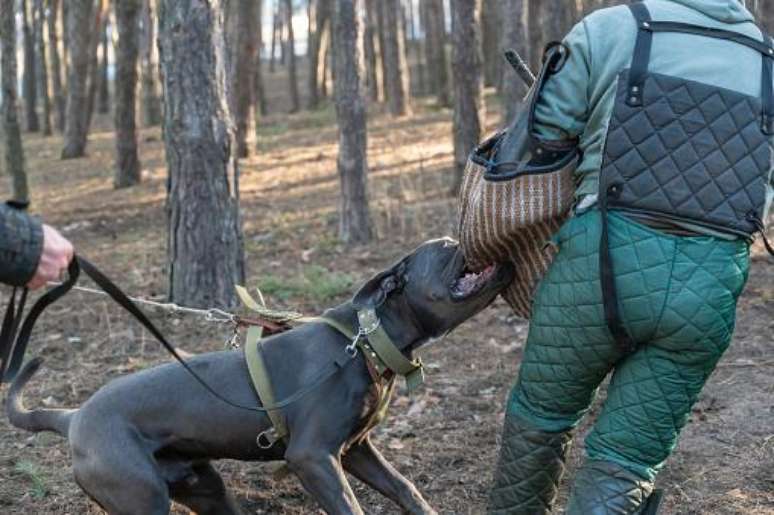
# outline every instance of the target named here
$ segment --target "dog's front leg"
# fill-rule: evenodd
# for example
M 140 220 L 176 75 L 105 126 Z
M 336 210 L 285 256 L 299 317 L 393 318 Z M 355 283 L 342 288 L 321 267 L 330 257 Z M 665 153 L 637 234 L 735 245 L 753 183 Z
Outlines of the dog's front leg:
M 384 495 L 400 506 L 407 513 L 420 515 L 436 515 L 435 511 L 425 500 L 413 484 L 396 470 L 381 454 L 367 437 L 362 443 L 352 446 L 342 458 L 345 470 Z
M 324 452 L 311 449 L 295 449 L 291 447 L 285 455 L 286 460 L 291 470 L 298 476 L 306 490 L 314 497 L 329 515 L 364 515 L 342 469 L 341 462 L 334 456 Z

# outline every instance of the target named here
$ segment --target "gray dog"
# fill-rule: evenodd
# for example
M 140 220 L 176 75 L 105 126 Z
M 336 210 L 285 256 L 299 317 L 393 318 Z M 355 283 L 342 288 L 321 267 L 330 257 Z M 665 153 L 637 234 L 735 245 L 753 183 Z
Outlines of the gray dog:
M 77 410 L 25 409 L 21 399 L 23 388 L 42 363 L 40 359 L 29 361 L 10 388 L 7 409 L 11 424 L 29 431 L 53 431 L 68 438 L 71 447 L 74 475 L 78 485 L 110 514 L 155 515 L 168 514 L 171 498 L 201 515 L 222 515 L 242 513 L 209 460 L 228 459 L 255 461 L 284 460 L 328 514 L 358 514 L 363 513 L 343 472 L 348 472 L 398 504 L 406 513 L 425 514 L 435 513 L 414 486 L 387 462 L 367 437 L 353 441 L 372 408 L 374 384 L 361 352 L 341 369 L 300 400 L 281 410 L 290 433 L 286 446 L 282 441 L 265 451 L 256 444 L 256 435 L 272 426 L 266 414 L 237 409 L 208 394 L 179 364 L 163 365 L 114 380 L 99 390 Z M 375 276 L 362 287 L 352 300 L 331 310 L 325 315 L 357 330 L 356 309 L 363 306 L 375 307 L 381 323 L 395 345 L 407 356 L 428 340 L 440 337 L 486 307 L 514 277 L 511 265 L 492 267 L 476 275 L 468 271 L 457 243 L 449 238 L 427 242 L 390 269 Z M 346 337 L 325 323 L 309 323 L 265 340 L 262 348 L 277 398 L 285 398 L 305 388 L 349 343 Z M 195 372 L 233 402 L 249 406 L 260 406 L 241 351 L 207 353 L 189 360 Z

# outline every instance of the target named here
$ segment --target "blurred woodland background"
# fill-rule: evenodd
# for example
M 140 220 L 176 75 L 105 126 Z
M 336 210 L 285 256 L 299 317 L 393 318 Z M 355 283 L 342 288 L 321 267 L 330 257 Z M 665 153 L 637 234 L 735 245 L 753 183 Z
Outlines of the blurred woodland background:
M 290 307 L 312 314 L 347 298 L 358 283 L 427 238 L 456 233 L 456 191 L 468 153 L 484 136 L 509 123 L 527 89 L 502 57 L 503 49 L 514 48 L 537 70 L 545 43 L 561 38 L 584 14 L 625 1 L 595 0 L 0 0 L 2 110 L 0 199 L 30 200 L 30 210 L 55 226 L 131 294 L 188 306 L 235 308 L 234 283 L 261 288 L 271 306 Z M 432 377 L 419 397 L 398 393 L 391 418 L 375 436 L 386 453 L 442 513 L 481 513 L 495 458 L 505 395 L 516 373 L 527 328 L 502 304 L 482 314 L 423 355 Z M 736 341 L 697 404 L 684 438 L 660 480 L 667 492 L 666 513 L 774 513 L 774 448 L 770 345 L 774 327 L 774 273 L 756 249 L 751 282 L 741 302 Z M 31 354 L 45 354 L 48 368 L 29 388 L 29 404 L 76 406 L 108 380 L 168 359 L 139 327 L 106 300 L 77 291 L 47 312 L 34 335 Z M 69 473 L 68 450 L 59 437 L 18 433 L 0 420 L 0 511 L 4 513 L 101 513 L 79 491 Z M 226 462 L 220 468 L 249 513 L 311 513 L 315 508 L 295 482 L 275 482 L 261 465 Z M 229 330 L 177 315 L 150 311 L 175 342 L 190 353 L 221 349 Z M 768 31 L 774 31 L 774 1 L 746 0 Z M 393 513 L 392 506 L 373 492 L 357 489 L 367 513 Z M 573 465 L 582 453 L 581 440 L 573 451 Z

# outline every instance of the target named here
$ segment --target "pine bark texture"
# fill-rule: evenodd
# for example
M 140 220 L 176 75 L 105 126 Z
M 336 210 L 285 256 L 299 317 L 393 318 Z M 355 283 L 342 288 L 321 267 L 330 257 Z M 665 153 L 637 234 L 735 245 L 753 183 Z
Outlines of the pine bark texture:
M 110 112 L 110 97 L 108 72 L 109 60 L 109 54 L 108 23 L 104 23 L 102 27 L 100 45 L 101 49 L 101 58 L 99 72 L 99 89 L 98 112 L 104 114 Z M 115 1 L 117 9 L 124 0 Z M 128 0 L 128 3 L 132 4 L 133 0 Z
M 12 199 L 19 202 L 25 202 L 29 200 L 29 194 L 24 162 L 24 155 L 21 137 L 21 130 L 18 118 L 17 95 L 17 80 L 18 74 L 16 58 L 16 30 L 14 0 L 0 0 L 0 85 L 2 89 L 2 131 L 5 168 L 11 179 L 11 191 Z
M 484 82 L 486 87 L 501 87 L 501 77 L 504 70 L 503 48 L 501 50 L 502 36 L 502 29 L 504 21 L 504 14 L 502 10 L 504 0 L 483 0 L 482 7 L 481 21 L 482 27 L 482 48 L 484 67 Z M 573 0 L 569 3 L 575 3 Z
M 46 21 L 45 18 L 46 9 L 44 4 L 44 0 L 34 0 L 34 23 L 33 23 L 35 43 L 35 50 L 37 55 L 36 64 L 36 76 L 38 80 L 38 89 L 42 107 L 42 113 L 43 123 L 42 132 L 44 136 L 50 136 L 52 133 L 52 123 L 51 100 L 49 93 L 49 87 L 48 64 L 45 40 Z
M 321 91 L 325 78 L 325 70 L 324 63 L 327 50 L 330 44 L 330 28 L 333 5 L 331 0 L 311 0 L 310 19 L 309 47 L 308 54 L 309 58 L 308 91 L 308 108 L 317 109 L 323 95 Z
M 89 66 L 91 33 L 93 29 L 93 22 L 94 0 L 67 0 L 63 3 L 68 5 L 68 20 L 67 24 L 69 48 L 69 61 L 67 87 L 66 119 L 64 145 L 61 158 L 65 159 L 81 157 L 85 155 L 85 150 L 88 130 L 86 113 L 87 105 L 87 81 Z
M 158 64 L 155 39 L 156 19 L 154 15 L 155 7 L 155 0 L 142 0 L 140 43 L 139 43 L 141 59 L 140 65 L 143 124 L 148 127 L 161 125 L 162 110 L 157 81 Z
M 125 188 L 139 183 L 141 179 L 136 126 L 136 96 L 138 77 L 137 67 L 138 63 L 138 40 L 139 18 L 142 7 L 142 0 L 120 0 L 115 3 L 116 28 L 118 35 L 116 54 L 115 107 L 114 117 L 116 133 L 116 165 L 114 179 L 114 188 Z
M 452 64 L 454 83 L 454 114 L 453 118 L 454 150 L 454 181 L 452 193 L 456 194 L 460 186 L 469 153 L 480 141 L 482 124 L 481 115 L 483 108 L 482 88 L 483 90 L 480 26 L 480 18 L 481 0 L 451 0 L 453 45 Z
M 411 113 L 410 98 L 410 80 L 404 43 L 403 26 L 401 15 L 400 0 L 383 0 L 382 7 L 382 12 L 384 20 L 384 40 L 382 50 L 384 59 L 385 87 L 389 114 L 395 116 L 403 116 Z
M 37 112 L 37 85 L 35 48 L 33 31 L 30 22 L 30 7 L 27 0 L 21 0 L 20 4 L 22 15 L 23 47 L 24 65 L 22 84 L 24 99 L 26 128 L 28 132 L 38 132 L 40 129 L 40 124 Z
M 503 26 L 501 48 L 506 49 L 515 49 L 528 64 L 529 62 L 529 43 L 527 35 L 529 9 L 528 0 L 503 0 Z M 504 124 L 510 123 L 517 114 L 523 99 L 527 92 L 527 87 L 515 72 L 508 66 L 503 70 L 502 83 L 502 99 L 504 107 Z M 533 72 L 538 71 L 533 68 Z
M 89 72 L 89 78 L 87 90 L 87 108 L 86 121 L 85 125 L 88 133 L 90 128 L 96 106 L 100 81 L 99 76 L 100 67 L 99 64 L 99 50 L 101 39 L 101 35 L 105 29 L 108 17 L 105 0 L 97 0 L 91 32 L 90 47 Z
M 334 35 L 334 51 L 336 55 L 336 65 L 334 86 L 336 108 L 339 132 L 339 152 L 337 163 L 342 192 L 341 199 L 339 233 L 342 240 L 349 244 L 360 244 L 370 241 L 372 237 L 372 226 L 369 213 L 367 189 L 367 148 L 366 105 L 364 97 L 364 25 L 362 0 L 335 0 L 333 31 Z
M 169 297 L 171 301 L 194 307 L 233 307 L 236 303 L 234 284 L 244 283 L 244 255 L 238 201 L 238 186 L 236 162 L 231 155 L 233 132 L 226 96 L 226 68 L 222 2 L 217 0 L 159 0 L 159 44 L 165 107 L 164 112 L 164 136 L 168 169 L 168 191 L 167 195 L 168 233 Z
M 430 92 L 437 97 L 438 104 L 442 106 L 447 107 L 451 105 L 447 55 L 446 54 L 446 45 L 445 12 L 443 0 L 424 0 L 424 14 L 426 45 L 426 56 L 429 78 Z
M 66 106 L 63 82 L 62 81 L 62 63 L 60 58 L 58 25 L 57 21 L 61 12 L 60 0 L 48 0 L 48 15 L 47 19 L 48 29 L 48 41 L 50 60 L 50 70 L 54 110 L 54 123 L 59 133 L 64 132 L 65 124 L 65 110 Z
M 365 0 L 366 18 L 365 22 L 364 43 L 364 51 L 366 62 L 366 83 L 368 94 L 368 98 L 373 102 L 382 102 L 384 99 L 382 55 L 381 43 L 378 31 L 377 14 L 378 7 L 376 4 L 377 0 Z
M 234 5 L 236 17 L 235 23 L 234 58 L 232 66 L 234 81 L 232 85 L 233 89 L 233 98 L 236 146 L 236 156 L 240 158 L 247 158 L 249 153 L 247 143 L 248 125 L 254 90 L 256 41 L 257 3 L 253 0 L 230 0 Z
M 300 99 L 297 72 L 295 48 L 295 39 L 292 21 L 293 15 L 293 4 L 292 0 L 285 0 L 285 6 L 284 10 L 285 16 L 285 22 L 287 33 L 287 45 L 286 45 L 290 95 L 291 99 L 291 112 L 294 113 L 300 111 Z
M 256 0 L 256 43 L 255 61 L 253 66 L 254 72 L 253 84 L 254 88 L 254 102 L 254 117 L 256 132 L 258 131 L 261 117 L 267 115 L 269 111 L 266 97 L 263 73 L 262 52 L 264 44 L 263 39 L 262 22 L 263 0 Z

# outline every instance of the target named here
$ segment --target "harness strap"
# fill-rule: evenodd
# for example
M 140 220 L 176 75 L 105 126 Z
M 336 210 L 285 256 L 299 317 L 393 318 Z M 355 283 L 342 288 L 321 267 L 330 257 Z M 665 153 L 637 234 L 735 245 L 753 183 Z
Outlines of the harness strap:
M 255 326 L 250 326 L 247 331 L 244 352 L 245 358 L 253 385 L 260 400 L 264 407 L 273 427 L 273 431 L 264 431 L 258 438 L 258 445 L 264 449 L 269 448 L 278 440 L 285 440 L 289 434 L 282 414 L 278 412 L 273 389 L 265 362 L 260 341 L 263 333 L 262 328 Z

